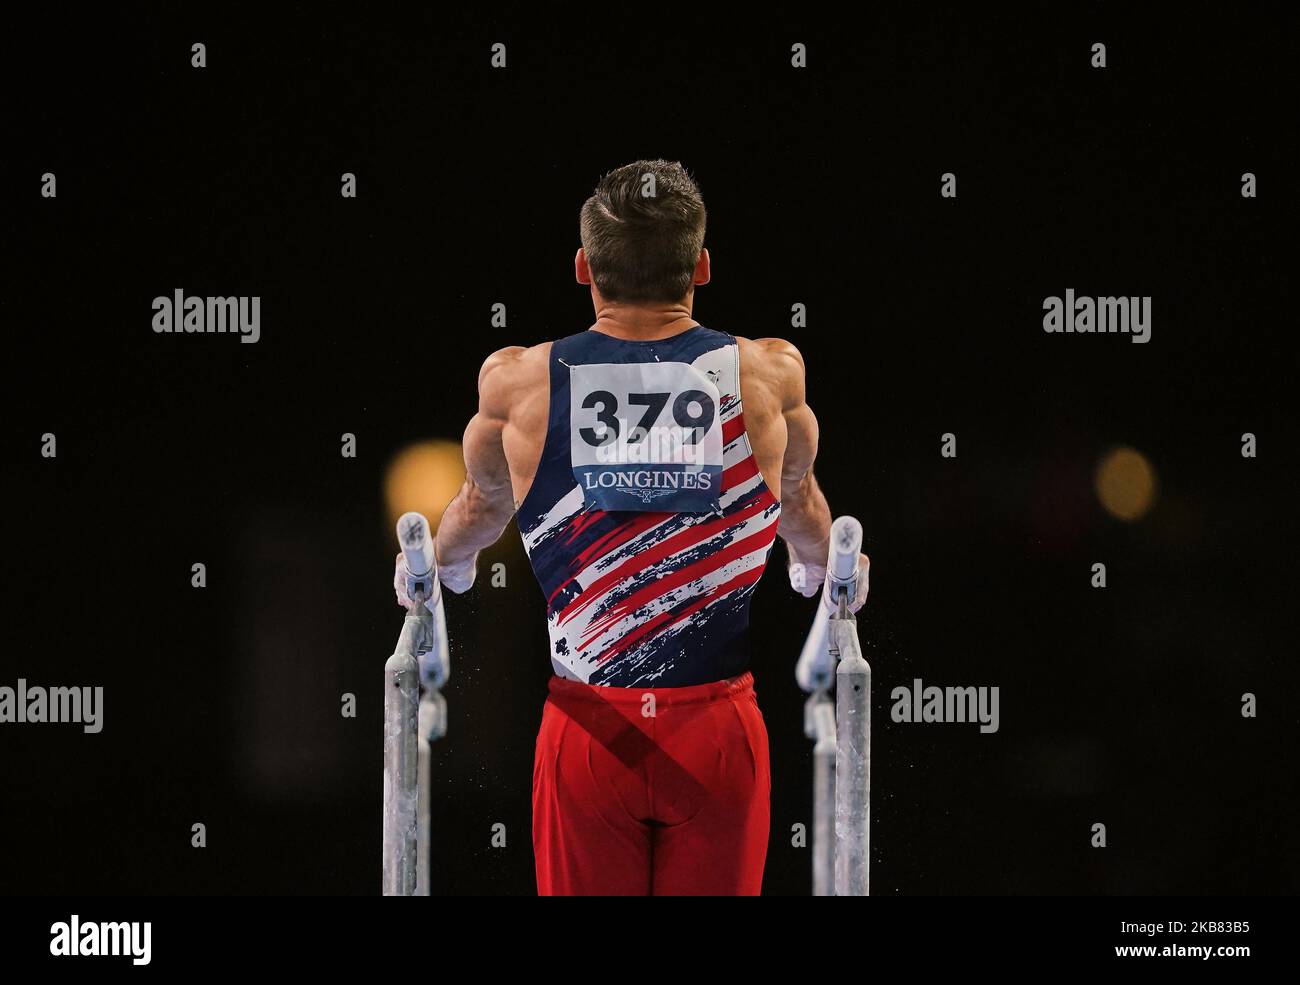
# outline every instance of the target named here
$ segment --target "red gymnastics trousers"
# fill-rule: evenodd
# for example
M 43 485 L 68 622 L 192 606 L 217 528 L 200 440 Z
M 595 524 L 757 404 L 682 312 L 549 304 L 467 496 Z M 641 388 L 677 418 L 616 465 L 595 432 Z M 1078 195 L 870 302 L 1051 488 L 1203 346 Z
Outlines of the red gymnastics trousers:
M 768 738 L 749 672 L 723 681 L 678 688 L 600 687 L 552 677 L 537 740 L 533 779 L 533 837 L 539 895 L 757 895 L 760 890 L 769 834 L 770 786 Z

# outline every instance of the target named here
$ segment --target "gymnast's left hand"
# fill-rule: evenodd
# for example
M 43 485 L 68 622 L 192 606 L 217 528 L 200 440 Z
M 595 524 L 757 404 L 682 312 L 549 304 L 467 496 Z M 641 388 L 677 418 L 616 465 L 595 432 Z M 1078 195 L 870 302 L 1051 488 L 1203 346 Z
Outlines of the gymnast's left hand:
M 475 583 L 478 552 L 464 559 L 445 561 L 435 539 L 435 556 L 437 560 L 437 569 L 440 582 L 453 592 L 459 594 L 466 592 Z
M 799 560 L 792 551 L 787 571 L 792 588 L 808 599 L 821 592 L 824 604 L 833 611 L 838 611 L 838 605 L 830 598 L 829 589 L 826 580 L 826 564 Z M 852 613 L 858 612 L 866 602 L 869 590 L 870 558 L 864 553 L 860 553 L 858 561 L 858 574 L 854 598 L 850 601 L 849 608 Z

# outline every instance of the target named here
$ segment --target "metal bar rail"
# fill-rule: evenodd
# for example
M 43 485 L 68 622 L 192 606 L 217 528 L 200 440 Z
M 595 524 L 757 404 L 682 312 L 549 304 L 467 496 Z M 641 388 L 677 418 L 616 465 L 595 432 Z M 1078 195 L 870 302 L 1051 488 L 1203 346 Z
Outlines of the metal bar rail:
M 447 719 L 446 702 L 439 689 L 449 677 L 450 664 L 445 620 L 427 521 L 419 513 L 407 513 L 398 521 L 397 532 L 409 569 L 408 594 L 419 603 L 405 616 L 395 650 L 385 663 L 383 813 L 383 895 L 429 895 L 431 742 L 446 735 Z
M 812 843 L 813 895 L 869 896 L 871 669 L 861 652 L 856 621 L 848 606 L 856 588 L 857 564 L 862 542 L 862 526 L 852 517 L 841 517 L 833 523 L 826 587 L 796 669 L 796 681 L 810 695 L 804 711 L 804 734 L 815 742 Z M 833 704 L 828 692 L 833 685 L 836 694 Z

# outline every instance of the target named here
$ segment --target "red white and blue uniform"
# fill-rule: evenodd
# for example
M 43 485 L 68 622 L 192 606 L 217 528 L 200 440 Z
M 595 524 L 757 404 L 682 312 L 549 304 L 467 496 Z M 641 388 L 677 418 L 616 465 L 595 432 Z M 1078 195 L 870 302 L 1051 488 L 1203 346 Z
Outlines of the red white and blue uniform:
M 562 677 L 597 685 L 675 687 L 719 681 L 744 672 L 749 662 L 748 625 L 751 596 L 763 572 L 775 538 L 780 508 L 758 469 L 747 437 L 740 392 L 738 347 L 733 336 L 697 326 L 671 338 L 648 342 L 623 340 L 590 330 L 554 342 L 550 353 L 550 414 L 545 444 L 536 476 L 516 516 L 524 545 L 545 597 L 554 671 Z M 684 425 L 705 432 L 694 444 L 704 455 L 687 465 L 646 461 L 582 464 L 597 439 L 632 452 L 638 428 L 658 405 L 660 412 L 645 428 L 667 434 Z M 717 432 L 715 461 L 708 461 L 710 432 Z
M 770 782 L 767 736 L 749 672 L 748 609 L 776 537 L 780 506 L 759 471 L 748 440 L 741 401 L 738 344 L 733 336 L 697 325 L 669 339 L 629 342 L 590 330 L 553 342 L 550 355 L 550 412 L 541 464 L 516 517 L 525 547 L 545 597 L 554 673 L 537 740 L 533 779 L 533 839 L 540 895 L 753 895 L 760 891 L 770 824 Z

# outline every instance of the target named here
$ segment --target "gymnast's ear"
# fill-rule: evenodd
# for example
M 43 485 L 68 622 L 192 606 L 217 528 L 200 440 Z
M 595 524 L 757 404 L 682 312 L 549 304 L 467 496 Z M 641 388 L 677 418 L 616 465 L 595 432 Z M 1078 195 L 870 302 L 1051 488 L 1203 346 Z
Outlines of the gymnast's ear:
M 585 286 L 592 284 L 592 278 L 590 268 L 588 264 L 584 249 L 580 247 L 575 256 L 575 274 L 577 282 Z
M 707 249 L 702 248 L 695 269 L 692 283 L 697 286 L 709 283 L 711 276 L 710 256 Z

